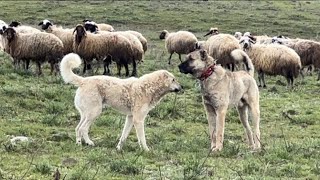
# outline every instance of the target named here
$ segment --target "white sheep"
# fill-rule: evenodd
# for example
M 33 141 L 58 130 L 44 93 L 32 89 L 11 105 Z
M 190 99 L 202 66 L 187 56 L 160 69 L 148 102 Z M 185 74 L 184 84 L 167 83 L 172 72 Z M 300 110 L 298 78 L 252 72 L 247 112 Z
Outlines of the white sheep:
M 286 77 L 288 84 L 288 88 L 289 86 L 293 87 L 293 81 L 298 75 L 300 71 L 301 67 L 301 63 L 299 55 L 292 49 L 285 46 L 274 44 L 264 45 L 266 44 L 253 44 L 251 39 L 248 37 L 243 37 L 240 41 L 244 50 L 248 55 L 252 61 L 257 72 L 258 72 L 259 85 L 261 88 L 263 81 L 263 87 L 266 87 L 264 78 L 264 74 L 271 75 L 281 75 Z
M 20 22 L 16 21 L 12 21 L 9 25 L 9 27 L 13 27 L 14 28 L 16 32 L 21 33 L 34 33 L 41 32 L 40 30 L 30 26 L 23 25 L 22 26 Z
M 167 30 L 163 30 L 160 35 L 159 38 L 161 39 L 165 39 L 165 47 L 170 54 L 169 60 L 168 64 L 171 64 L 171 58 L 173 53 L 177 53 L 179 56 L 180 61 L 182 62 L 181 58 L 181 54 L 187 54 L 195 50 L 196 49 L 198 40 L 197 39 L 195 35 L 190 32 L 186 31 L 181 31 L 169 33 Z
M 58 37 L 63 43 L 64 46 L 63 53 L 65 55 L 71 52 L 73 52 L 73 41 L 74 37 L 73 33 L 73 29 L 65 29 L 61 27 L 58 27 L 52 24 L 49 20 L 46 19 L 42 21 L 37 25 L 41 26 L 42 29 L 49 33 L 51 33 Z
M 38 69 L 38 75 L 42 74 L 41 68 L 41 64 L 46 61 L 51 64 L 51 75 L 55 69 L 58 73 L 58 63 L 61 59 L 63 55 L 62 52 L 63 48 L 63 44 L 60 39 L 52 34 L 42 32 L 36 33 L 28 33 L 28 34 L 16 32 L 14 28 L 9 27 L 4 31 L 3 36 L 5 40 L 5 49 L 7 53 L 11 55 L 16 63 L 20 60 L 26 61 L 26 70 L 28 67 L 29 61 L 32 60 L 36 62 Z
M 87 20 L 83 20 L 84 25 L 87 30 L 86 25 L 92 25 L 97 27 L 98 31 L 107 31 L 111 32 L 115 31 L 113 27 L 114 26 L 108 25 L 110 24 L 100 23 L 96 23 L 93 21 L 89 20 L 85 19 Z

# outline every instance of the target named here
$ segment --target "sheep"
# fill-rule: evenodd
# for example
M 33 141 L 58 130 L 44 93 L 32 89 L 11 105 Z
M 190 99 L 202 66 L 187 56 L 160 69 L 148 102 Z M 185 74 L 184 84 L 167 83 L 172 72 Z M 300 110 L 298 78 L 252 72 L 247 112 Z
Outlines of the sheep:
M 84 66 L 83 73 L 85 73 L 87 65 L 91 65 L 90 64 L 93 59 L 101 60 L 106 58 L 109 62 L 111 58 L 122 64 L 127 64 L 132 63 L 133 67 L 132 76 L 136 76 L 136 63 L 134 59 L 134 55 L 131 43 L 127 38 L 119 34 L 107 33 L 95 34 L 91 33 L 87 33 L 83 25 L 80 24 L 74 29 L 75 35 L 73 46 L 74 52 L 84 59 Z M 130 75 L 126 66 L 126 76 Z
M 42 21 L 37 25 L 39 26 L 48 33 L 51 33 L 58 37 L 63 43 L 64 46 L 63 53 L 65 55 L 69 53 L 73 52 L 73 40 L 74 38 L 73 33 L 73 29 L 64 29 L 60 27 L 58 27 L 52 24 L 49 20 L 46 19 Z
M 129 30 L 124 32 L 128 32 L 134 35 L 138 38 L 141 43 L 143 47 L 144 52 L 148 51 L 147 50 L 147 40 L 141 33 L 136 31 Z
M 23 25 L 22 26 L 20 22 L 16 21 L 12 21 L 9 25 L 9 27 L 13 27 L 14 28 L 16 32 L 21 33 L 34 33 L 41 32 L 40 30 L 30 26 Z
M 29 61 L 30 59 L 35 61 L 37 65 L 38 69 L 38 75 L 42 75 L 41 64 L 47 60 L 51 65 L 51 75 L 55 68 L 55 75 L 58 71 L 58 63 L 61 59 L 63 55 L 62 52 L 63 48 L 63 44 L 61 40 L 52 34 L 44 33 L 45 32 L 31 33 L 25 34 L 16 32 L 15 28 L 8 27 L 3 34 L 3 36 L 5 39 L 5 47 L 6 52 L 12 56 L 15 63 L 18 60 L 26 60 L 26 68 L 28 68 Z
M 198 41 L 196 45 L 196 49 L 201 49 L 205 50 L 206 46 L 206 41 Z
M 209 35 L 215 35 L 219 34 L 219 32 L 218 28 L 214 27 L 212 28 L 210 28 L 209 32 L 205 35 L 203 36 L 205 37 Z
M 219 34 L 212 36 L 206 41 L 206 44 L 205 49 L 209 52 L 207 53 L 215 59 L 217 59 L 217 64 L 221 64 L 223 66 L 227 67 L 232 71 L 234 71 L 235 67 L 235 63 L 236 65 L 238 63 L 237 59 L 233 56 L 232 51 L 236 50 L 241 48 L 239 42 L 234 36 L 227 34 Z M 246 63 L 246 68 L 248 69 L 249 68 Z
M 6 28 L 8 28 L 8 26 L 4 21 L 0 20 L 0 50 L 4 50 L 4 40 L 2 35 Z
M 287 79 L 288 87 L 290 86 L 293 87 L 294 78 L 298 78 L 297 77 L 301 68 L 301 63 L 299 55 L 292 49 L 285 46 L 274 44 L 265 45 L 263 44 L 253 44 L 251 39 L 248 37 L 243 37 L 240 41 L 244 50 L 248 55 L 252 61 L 257 72 L 258 72 L 259 86 L 260 87 L 262 86 L 261 81 L 263 82 L 263 87 L 267 87 L 266 86 L 264 78 L 264 74 L 273 75 L 282 75 Z
M 320 67 L 320 43 L 314 41 L 301 39 L 298 39 L 294 40 L 288 41 L 284 44 L 288 47 L 291 48 L 300 56 L 302 67 L 308 67 L 308 70 L 311 65 L 312 65 L 317 69 L 319 69 Z M 320 73 L 319 71 L 317 80 L 320 80 Z M 301 72 L 302 78 L 304 78 L 302 71 Z M 283 39 L 282 44 L 284 41 Z
M 159 38 L 161 39 L 165 39 L 165 47 L 170 54 L 169 60 L 168 64 L 171 64 L 171 58 L 173 53 L 177 53 L 179 56 L 180 61 L 182 62 L 181 58 L 181 54 L 187 54 L 195 50 L 196 49 L 198 40 L 197 39 L 195 35 L 190 32 L 186 31 L 181 31 L 169 33 L 167 30 L 163 30 L 160 35 Z
M 106 33 L 119 34 L 127 38 L 131 43 L 134 55 L 133 57 L 135 61 L 140 62 L 144 61 L 143 60 L 144 52 L 143 46 L 141 42 L 138 37 L 137 37 L 131 32 L 136 32 L 134 31 L 121 31 L 113 32 L 103 31 L 99 31 L 97 30 L 97 26 L 92 27 L 86 26 L 84 26 L 86 30 L 91 32 L 94 33 L 99 33 L 97 34 Z M 109 57 L 108 59 L 104 61 L 104 74 L 110 74 L 109 65 L 111 62 Z M 122 62 L 125 64 L 122 64 L 118 61 L 116 60 L 117 65 L 118 69 L 118 74 L 120 74 L 121 68 L 123 66 L 125 66 L 127 72 L 128 65 L 126 62 Z M 127 57 L 130 58 L 132 57 Z M 107 66 L 107 71 L 106 69 Z
M 106 31 L 113 32 L 114 30 L 113 26 L 109 25 L 110 24 L 100 23 L 96 23 L 93 21 L 86 19 L 84 21 L 83 19 L 84 26 L 88 25 L 90 25 L 88 26 L 93 25 L 97 27 L 99 31 Z

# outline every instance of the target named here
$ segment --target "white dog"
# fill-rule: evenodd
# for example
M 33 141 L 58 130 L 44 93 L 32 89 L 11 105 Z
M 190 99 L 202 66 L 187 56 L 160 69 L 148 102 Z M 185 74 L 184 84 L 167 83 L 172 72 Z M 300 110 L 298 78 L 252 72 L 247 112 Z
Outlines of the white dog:
M 72 69 L 81 66 L 81 59 L 77 54 L 71 53 L 63 58 L 60 65 L 61 75 L 65 82 L 73 84 L 78 87 L 76 93 L 74 102 L 76 107 L 81 115 L 81 119 L 76 128 L 76 143 L 81 144 L 82 137 L 88 145 L 95 145 L 89 138 L 88 133 L 90 126 L 93 122 L 101 113 L 103 105 L 110 106 L 119 111 L 127 115 L 126 120 L 122 134 L 116 149 L 121 150 L 123 143 L 128 136 L 134 124 L 136 131 L 139 144 L 144 150 L 148 151 L 149 149 L 146 144 L 144 128 L 144 120 L 148 113 L 161 99 L 165 95 L 170 92 L 177 92 L 181 90 L 180 84 L 176 81 L 174 76 L 166 70 L 161 70 L 150 73 L 138 78 L 119 79 L 119 78 L 107 76 L 100 76 L 82 77 L 73 73 Z

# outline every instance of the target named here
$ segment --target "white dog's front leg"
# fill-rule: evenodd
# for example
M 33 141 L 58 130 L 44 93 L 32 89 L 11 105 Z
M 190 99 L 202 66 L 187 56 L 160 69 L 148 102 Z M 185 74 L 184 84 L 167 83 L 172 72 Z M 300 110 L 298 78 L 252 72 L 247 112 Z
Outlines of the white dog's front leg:
M 149 151 L 149 148 L 147 146 L 145 137 L 144 124 L 144 120 L 146 115 L 133 115 L 133 122 L 136 130 L 137 136 L 139 143 L 140 147 L 142 147 L 145 151 Z
M 133 126 L 133 117 L 132 115 L 128 115 L 126 118 L 125 124 L 123 129 L 122 134 L 120 138 L 119 142 L 117 146 L 117 150 L 121 150 L 124 142 L 127 138 Z

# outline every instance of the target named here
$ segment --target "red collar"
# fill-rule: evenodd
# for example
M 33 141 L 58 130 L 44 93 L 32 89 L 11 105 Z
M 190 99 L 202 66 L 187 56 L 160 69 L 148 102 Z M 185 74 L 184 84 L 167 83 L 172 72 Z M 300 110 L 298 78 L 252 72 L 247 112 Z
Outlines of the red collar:
M 206 71 L 203 72 L 200 77 L 200 80 L 203 81 L 206 79 L 211 75 L 212 75 L 212 74 L 214 71 L 215 64 L 214 64 L 210 66 L 209 66 Z

